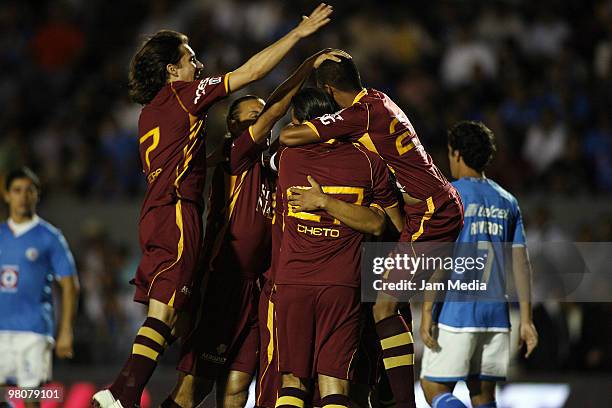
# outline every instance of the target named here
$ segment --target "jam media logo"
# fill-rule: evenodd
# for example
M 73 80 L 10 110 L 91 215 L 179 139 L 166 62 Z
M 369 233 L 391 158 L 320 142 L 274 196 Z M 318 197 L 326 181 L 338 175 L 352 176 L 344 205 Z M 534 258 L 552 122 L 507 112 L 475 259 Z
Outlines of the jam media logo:
M 28 260 L 32 262 L 36 261 L 38 259 L 39 255 L 39 253 L 37 249 L 33 247 L 30 247 L 25 251 L 25 255 Z
M 17 265 L 2 265 L 0 273 L 0 292 L 16 292 L 19 278 L 18 267 Z

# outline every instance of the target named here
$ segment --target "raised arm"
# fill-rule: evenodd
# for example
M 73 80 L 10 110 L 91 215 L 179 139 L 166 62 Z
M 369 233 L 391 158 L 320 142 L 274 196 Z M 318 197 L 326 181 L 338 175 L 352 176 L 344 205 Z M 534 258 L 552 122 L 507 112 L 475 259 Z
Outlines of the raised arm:
M 308 17 L 304 17 L 299 25 L 279 40 L 253 56 L 244 64 L 232 72 L 229 77 L 229 90 L 232 92 L 239 90 L 249 84 L 262 78 L 268 74 L 297 43 L 301 39 L 311 35 L 330 21 L 329 17 L 332 12 L 332 7 L 322 3 Z
M 287 197 L 289 205 L 295 207 L 295 211 L 302 211 L 323 210 L 349 227 L 360 232 L 379 236 L 383 233 L 385 226 L 385 213 L 380 209 L 373 207 L 367 207 L 359 205 L 347 203 L 341 200 L 336 199 L 323 192 L 320 186 L 312 177 L 308 176 L 308 180 L 311 185 L 311 189 L 302 189 L 294 188 L 290 189 L 291 195 Z
M 315 54 L 304 61 L 299 67 L 288 79 L 275 89 L 268 99 L 265 108 L 251 128 L 252 136 L 256 143 L 261 143 L 268 135 L 275 123 L 285 115 L 291 103 L 292 98 L 298 91 L 311 74 L 312 70 L 317 68 L 323 61 L 327 60 L 340 61 L 338 57 L 346 55 L 343 51 L 337 50 L 325 49 Z

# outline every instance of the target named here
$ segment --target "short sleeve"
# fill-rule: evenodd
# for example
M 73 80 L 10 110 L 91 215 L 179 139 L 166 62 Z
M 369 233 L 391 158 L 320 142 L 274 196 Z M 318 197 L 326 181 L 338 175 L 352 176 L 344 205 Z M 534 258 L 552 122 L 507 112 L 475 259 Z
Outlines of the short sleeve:
M 381 158 L 368 152 L 368 154 L 372 168 L 372 182 L 373 194 L 371 206 L 377 207 L 384 211 L 384 209 L 395 207 L 398 203 L 396 194 L 391 182 L 391 176 L 389 170 Z
M 239 174 L 247 170 L 260 160 L 263 152 L 267 147 L 267 143 L 264 141 L 259 144 L 255 142 L 252 133 L 252 128 L 250 125 L 239 137 L 233 140 L 230 152 L 230 170 L 231 174 Z
M 61 277 L 76 275 L 75 262 L 65 239 L 61 232 L 58 231 L 52 235 L 50 245 L 50 260 L 53 273 L 56 278 L 63 278 Z
M 518 205 L 516 205 L 515 210 L 515 217 L 516 217 L 514 230 L 513 233 L 513 246 L 524 246 L 526 243 L 522 216 L 521 211 Z
M 172 88 L 183 108 L 195 116 L 203 116 L 212 105 L 229 94 L 229 78 L 230 72 L 224 75 L 216 77 L 208 77 L 203 79 L 190 82 L 180 82 L 172 83 Z
M 368 131 L 369 123 L 369 109 L 367 104 L 357 103 L 349 107 L 333 114 L 327 114 L 309 121 L 304 122 L 320 137 L 322 141 L 333 139 L 347 140 L 356 142 L 360 138 Z

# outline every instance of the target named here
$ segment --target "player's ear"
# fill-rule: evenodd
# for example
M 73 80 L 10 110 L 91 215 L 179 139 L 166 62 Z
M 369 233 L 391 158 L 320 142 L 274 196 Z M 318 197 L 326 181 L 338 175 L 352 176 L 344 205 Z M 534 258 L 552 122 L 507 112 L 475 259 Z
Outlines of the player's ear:
M 174 64 L 167 64 L 166 68 L 167 72 L 170 76 L 177 77 L 178 75 L 178 69 L 176 65 Z

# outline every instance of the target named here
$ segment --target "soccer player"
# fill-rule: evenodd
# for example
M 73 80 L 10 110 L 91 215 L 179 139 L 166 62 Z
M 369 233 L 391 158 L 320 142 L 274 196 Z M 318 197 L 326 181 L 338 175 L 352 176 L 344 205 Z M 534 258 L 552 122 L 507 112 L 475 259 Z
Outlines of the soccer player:
M 20 387 L 38 387 L 51 380 L 53 347 L 58 358 L 73 358 L 73 326 L 78 298 L 78 281 L 73 257 L 61 232 L 36 214 L 36 208 L 40 193 L 40 183 L 38 178 L 28 167 L 9 172 L 6 178 L 4 198 L 9 208 L 9 218 L 7 222 L 0 224 L 0 308 L 2 314 L 0 324 L 0 385 L 13 383 Z M 58 281 L 61 292 L 61 318 L 56 332 L 51 285 L 54 279 Z M 38 407 L 38 402 L 27 402 L 28 407 Z M 53 343 L 56 334 L 55 348 Z
M 160 354 L 182 333 L 173 333 L 180 312 L 187 309 L 195 284 L 199 280 L 196 270 L 202 239 L 203 190 L 206 170 L 204 142 L 204 125 L 207 111 L 215 102 L 261 78 L 274 68 L 299 40 L 315 32 L 330 21 L 331 7 L 322 3 L 295 28 L 278 41 L 249 59 L 244 65 L 225 75 L 200 79 L 203 66 L 196 58 L 186 36 L 178 32 L 163 30 L 148 39 L 137 52 L 130 65 L 129 86 L 131 98 L 144 106 L 139 119 L 140 156 L 148 186 L 141 212 L 139 232 L 143 255 L 133 282 L 136 286 L 135 300 L 148 305 L 147 318 L 138 332 L 131 354 L 110 388 L 96 393 L 92 399 L 95 406 L 133 407 L 139 404 L 143 389 L 154 371 Z
M 243 407 L 247 400 L 249 386 L 258 366 L 259 333 L 257 314 L 259 291 L 258 281 L 270 265 L 272 198 L 276 175 L 262 164 L 263 152 L 267 149 L 271 128 L 286 112 L 293 96 L 300 88 L 313 69 L 326 59 L 338 59 L 331 50 L 324 50 L 307 59 L 292 76 L 274 91 L 266 104 L 259 97 L 248 95 L 237 99 L 230 105 L 227 117 L 227 125 L 230 137 L 224 142 L 228 160 L 215 169 L 211 189 L 205 248 L 208 277 L 201 307 L 202 316 L 184 348 L 179 370 L 194 378 L 181 378 L 173 397 L 164 406 L 197 406 L 205 396 L 204 391 L 191 400 L 194 390 L 210 391 L 214 382 L 217 386 L 218 406 Z M 186 382 L 195 386 L 186 387 Z
M 413 127 L 404 112 L 385 94 L 374 89 L 364 89 L 356 66 L 352 59 L 345 58 L 339 63 L 328 61 L 322 64 L 315 72 L 317 85 L 333 97 L 342 110 L 336 113 L 282 129 L 280 138 L 283 145 L 294 146 L 326 141 L 332 139 L 342 139 L 358 142 L 382 158 L 395 175 L 398 187 L 402 191 L 404 200 L 405 224 L 400 238 L 400 242 L 455 241 L 463 224 L 462 206 L 457 192 L 435 165 L 421 144 Z M 413 339 L 408 324 L 398 312 L 398 299 L 380 291 L 373 312 L 377 333 L 380 340 L 384 365 L 398 408 L 415 407 L 413 364 L 414 360 Z M 393 270 L 389 278 L 398 279 Z
M 526 343 L 526 358 L 530 355 L 539 340 L 532 318 L 530 295 L 531 270 L 526 247 L 521 213 L 516 199 L 491 179 L 486 178 L 484 171 L 496 151 L 493 132 L 480 122 L 463 121 L 450 128 L 448 136 L 448 154 L 452 176 L 458 180 L 453 183 L 461 195 L 465 208 L 465 225 L 458 239 L 458 245 L 472 243 L 475 248 L 485 248 L 491 268 L 488 277 L 484 276 L 486 269 L 477 276 L 470 276 L 488 282 L 489 294 L 497 292 L 497 298 L 503 298 L 505 284 L 503 243 L 512 243 L 512 268 L 520 302 L 520 341 Z M 436 318 L 432 316 L 432 302 L 424 302 L 420 332 L 426 346 L 421 374 L 421 384 L 428 402 L 435 408 L 466 407 L 451 394 L 457 381 L 466 381 L 470 392 L 472 406 L 479 408 L 495 408 L 495 382 L 505 380 L 509 359 L 509 334 L 510 328 L 508 303 L 504 301 L 447 301 L 454 293 L 446 291 L 447 300 L 433 314 L 437 316 L 437 332 L 432 331 Z M 454 273 L 453 278 L 460 279 L 467 276 Z
M 302 407 L 308 395 L 307 384 L 310 379 L 317 378 L 322 406 L 348 407 L 349 382 L 352 376 L 351 364 L 359 342 L 360 310 L 360 247 L 365 233 L 380 235 L 385 227 L 385 208 L 397 207 L 397 203 L 387 168 L 379 157 L 357 144 L 335 141 L 284 149 L 279 158 L 279 188 L 285 195 L 283 200 L 284 226 L 279 258 L 276 268 L 274 301 L 277 324 L 277 353 L 279 370 L 282 374 L 282 386 L 275 407 Z M 304 89 L 294 97 L 294 124 L 324 113 L 323 120 L 329 117 L 335 104 L 328 94 L 317 88 Z M 310 115 L 304 118 L 299 115 L 302 107 L 309 107 Z

